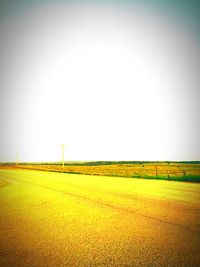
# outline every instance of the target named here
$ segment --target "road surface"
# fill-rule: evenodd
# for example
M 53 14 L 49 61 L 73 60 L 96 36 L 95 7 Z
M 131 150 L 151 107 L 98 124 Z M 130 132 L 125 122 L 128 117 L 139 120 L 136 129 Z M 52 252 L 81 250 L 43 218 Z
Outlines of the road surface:
M 17 169 L 2 170 L 0 172 L 0 258 L 1 266 L 30 266 L 74 266 L 188 266 L 200 266 L 200 184 L 196 184 L 180 182 L 110 177 L 69 174 Z

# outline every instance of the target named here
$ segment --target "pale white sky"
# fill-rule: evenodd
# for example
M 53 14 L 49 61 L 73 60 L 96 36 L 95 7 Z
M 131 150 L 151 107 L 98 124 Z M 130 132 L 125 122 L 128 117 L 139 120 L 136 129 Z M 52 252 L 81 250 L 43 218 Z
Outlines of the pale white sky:
M 29 9 L 18 15 L 4 19 L 0 28 L 0 56 L 3 60 L 1 67 L 1 117 L 0 161 L 14 161 L 18 149 L 21 161 L 48 161 L 61 160 L 61 149 L 59 145 L 63 143 L 69 145 L 66 149 L 66 160 L 200 160 L 199 124 L 200 44 L 194 33 L 184 24 L 183 20 L 139 7 L 122 7 L 101 5 L 82 5 L 51 4 Z

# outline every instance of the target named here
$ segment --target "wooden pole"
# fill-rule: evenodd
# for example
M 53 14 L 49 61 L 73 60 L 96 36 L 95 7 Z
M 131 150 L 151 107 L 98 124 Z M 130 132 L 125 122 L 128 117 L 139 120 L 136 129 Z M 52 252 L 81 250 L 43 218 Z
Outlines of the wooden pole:
M 157 176 L 157 164 L 155 164 L 156 178 Z
M 17 150 L 16 157 L 16 165 L 20 164 L 19 163 L 19 152 Z
M 61 146 L 60 144 L 62 151 L 62 168 L 64 172 L 64 165 L 65 160 L 65 156 L 64 152 L 65 154 L 65 149 L 66 145 L 62 144 Z

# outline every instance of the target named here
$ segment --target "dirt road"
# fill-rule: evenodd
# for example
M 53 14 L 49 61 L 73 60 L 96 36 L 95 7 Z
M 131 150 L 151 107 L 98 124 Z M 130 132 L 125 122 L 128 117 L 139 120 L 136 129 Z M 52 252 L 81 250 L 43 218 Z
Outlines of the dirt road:
M 24 170 L 2 170 L 0 172 L 0 260 L 1 266 L 81 266 L 200 266 L 200 184 L 196 184 L 180 182 L 104 177 Z

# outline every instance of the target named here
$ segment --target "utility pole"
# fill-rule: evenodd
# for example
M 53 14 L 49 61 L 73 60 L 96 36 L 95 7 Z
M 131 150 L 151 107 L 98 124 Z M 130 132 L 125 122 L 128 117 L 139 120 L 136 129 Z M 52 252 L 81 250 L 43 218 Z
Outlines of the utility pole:
M 62 168 L 64 172 L 64 160 L 65 162 L 64 156 L 65 148 L 67 145 L 62 144 L 61 146 L 60 144 L 62 151 Z
M 156 179 L 158 174 L 157 167 L 157 163 L 155 163 L 155 167 L 156 177 Z
M 19 152 L 17 150 L 16 155 L 16 165 L 20 164 L 19 163 Z

